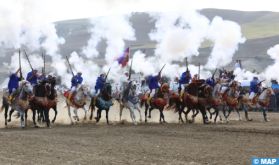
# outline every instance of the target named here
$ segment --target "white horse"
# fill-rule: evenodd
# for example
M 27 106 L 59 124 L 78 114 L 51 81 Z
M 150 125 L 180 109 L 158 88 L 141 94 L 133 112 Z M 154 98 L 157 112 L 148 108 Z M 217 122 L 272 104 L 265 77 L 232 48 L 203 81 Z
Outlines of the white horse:
M 87 113 L 88 109 L 87 111 L 84 106 L 85 106 L 89 90 L 85 85 L 81 85 L 77 90 L 73 96 L 72 97 L 74 98 L 70 99 L 72 100 L 66 99 L 66 103 L 68 110 L 68 114 L 71 121 L 71 124 L 73 124 L 72 118 L 71 115 L 71 109 L 69 108 L 73 107 L 74 108 L 73 113 L 74 111 L 75 116 L 73 116 L 74 120 L 79 121 L 79 119 L 77 111 L 80 107 L 81 108 L 83 109 L 85 114 L 84 116 L 84 120 L 86 120 Z M 70 91 L 65 92 L 66 93 Z M 65 94 L 64 94 L 65 96 L 67 95 Z
M 22 81 L 20 85 L 18 91 L 19 89 L 19 95 L 17 95 L 13 101 L 11 103 L 11 108 L 19 112 L 21 122 L 20 123 L 21 128 L 24 128 L 27 122 L 26 119 L 24 123 L 24 120 L 25 114 L 27 110 L 29 107 L 29 102 L 30 96 L 34 95 L 32 93 L 33 90 L 31 84 L 26 81 Z
M 130 113 L 130 118 L 131 116 L 132 122 L 136 125 L 137 123 L 135 114 L 135 110 L 137 110 L 139 112 L 140 116 L 140 121 L 142 121 L 142 117 L 140 109 L 139 102 L 140 101 L 139 97 L 137 93 L 137 85 L 135 81 L 130 81 L 126 88 L 125 87 L 123 93 L 122 91 L 122 96 L 120 102 L 120 120 L 121 122 L 122 112 L 124 108 L 125 108 L 129 109 Z
M 272 88 L 269 87 L 264 89 L 263 90 L 258 96 L 255 96 L 252 100 L 248 98 L 250 97 L 243 97 L 241 100 L 244 106 L 245 111 L 246 113 L 248 108 L 249 109 L 262 109 L 263 111 L 264 122 L 265 121 L 270 121 L 267 118 L 267 110 L 270 103 L 271 96 L 274 95 L 274 92 Z M 248 113 L 247 112 L 247 117 L 248 117 Z

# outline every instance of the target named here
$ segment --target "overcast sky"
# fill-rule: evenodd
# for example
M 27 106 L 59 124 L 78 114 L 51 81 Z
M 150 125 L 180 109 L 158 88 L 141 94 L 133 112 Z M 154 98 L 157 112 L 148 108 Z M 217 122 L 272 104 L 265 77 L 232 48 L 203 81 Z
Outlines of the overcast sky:
M 93 17 L 98 16 L 115 14 L 131 12 L 154 11 L 179 11 L 189 9 L 215 8 L 222 9 L 229 9 L 247 11 L 279 11 L 278 0 L 0 0 L 0 12 L 4 10 L 14 10 L 14 12 L 18 12 L 18 10 L 24 11 L 24 14 L 30 14 L 29 12 L 33 10 L 32 14 L 37 14 L 43 16 L 44 19 L 50 21 L 54 21 L 71 19 Z

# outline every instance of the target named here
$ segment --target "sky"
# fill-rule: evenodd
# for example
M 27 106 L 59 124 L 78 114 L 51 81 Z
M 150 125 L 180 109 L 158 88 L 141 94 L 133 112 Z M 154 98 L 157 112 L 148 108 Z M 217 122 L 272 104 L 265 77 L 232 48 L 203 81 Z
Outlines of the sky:
M 210 0 L 0 0 L 0 11 L 10 10 L 14 10 L 14 12 L 23 11 L 23 13 L 28 14 L 32 11 L 32 14 L 36 14 L 40 15 L 40 19 L 44 18 L 44 21 L 53 22 L 61 20 L 84 18 L 108 15 L 120 14 L 132 12 L 143 12 L 162 11 L 160 12 L 169 11 L 182 11 L 188 9 L 198 9 L 209 8 L 228 9 L 246 11 L 275 11 L 279 12 L 278 0 Z

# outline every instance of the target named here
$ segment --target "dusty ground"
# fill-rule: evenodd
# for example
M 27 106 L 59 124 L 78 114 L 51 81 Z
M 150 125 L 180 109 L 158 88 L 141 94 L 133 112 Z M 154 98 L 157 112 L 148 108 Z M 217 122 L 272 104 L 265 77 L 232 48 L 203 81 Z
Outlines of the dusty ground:
M 66 109 L 60 110 L 57 123 L 53 125 L 51 129 L 45 128 L 33 128 L 30 122 L 28 128 L 22 129 L 18 128 L 18 120 L 14 118 L 7 128 L 4 127 L 0 129 L 0 164 L 107 164 L 212 164 L 250 164 L 250 159 L 255 156 L 262 157 L 279 157 L 279 113 L 268 113 L 271 121 L 266 123 L 262 119 L 262 114 L 259 112 L 250 113 L 251 117 L 255 119 L 251 122 L 241 121 L 236 121 L 236 114 L 231 115 L 231 121 L 227 124 L 222 123 L 216 124 L 204 125 L 199 121 L 194 124 L 177 124 L 177 115 L 172 112 L 166 112 L 166 120 L 173 123 L 163 124 L 158 124 L 158 115 L 155 111 L 153 115 L 154 119 L 152 123 L 144 124 L 144 123 L 134 126 L 128 122 L 120 123 L 114 120 L 119 120 L 118 112 L 115 106 L 110 115 L 110 119 L 113 120 L 111 125 L 107 125 L 103 122 L 95 125 L 95 122 L 83 122 L 70 127 Z M 123 119 L 129 120 L 129 114 L 125 110 Z M 3 111 L 1 114 L 1 124 L 3 124 Z M 78 112 L 82 115 L 83 111 Z

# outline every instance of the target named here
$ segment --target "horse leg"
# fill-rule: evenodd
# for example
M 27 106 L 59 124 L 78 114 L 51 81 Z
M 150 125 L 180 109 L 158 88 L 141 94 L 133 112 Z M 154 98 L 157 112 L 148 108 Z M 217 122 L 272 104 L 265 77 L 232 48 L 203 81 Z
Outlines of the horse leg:
M 140 122 L 142 122 L 142 116 L 141 111 L 138 104 L 137 103 L 136 108 L 139 113 L 140 117 Z
M 130 112 L 130 116 L 132 121 L 136 126 L 137 123 L 135 117 L 134 109 L 129 106 L 129 108 L 128 108 Z
M 50 128 L 50 124 L 49 115 L 49 110 L 45 108 L 43 110 L 46 124 L 48 128 Z
M 203 119 L 203 123 L 205 124 L 209 124 L 209 123 L 206 113 L 205 107 L 200 107 L 200 112 L 202 113 Z
M 109 124 L 108 113 L 109 111 L 110 110 L 106 109 L 106 119 L 108 126 Z
M 97 116 L 95 117 L 96 121 L 96 123 L 98 123 L 101 117 L 101 110 L 99 108 L 97 111 Z
M 70 107 L 71 106 L 67 105 L 68 111 L 68 115 L 70 119 L 71 123 L 72 125 L 73 123 L 71 115 Z
M 145 124 L 147 121 L 147 114 L 148 108 L 146 106 L 145 111 Z
M 79 121 L 78 113 L 77 112 L 77 108 L 73 108 L 75 109 L 73 111 L 75 115 L 74 118 L 75 120 Z
M 182 114 L 181 116 L 182 112 L 182 110 L 183 109 L 179 108 L 179 124 L 180 122 L 184 123 L 183 119 L 182 118 Z
M 249 119 L 248 112 L 248 107 L 247 106 L 243 106 L 244 111 L 245 113 L 245 117 L 246 121 L 252 121 L 252 119 Z
M 87 118 L 87 111 L 84 106 L 83 109 L 85 114 L 84 116 L 84 120 L 88 119 Z
M 93 105 L 91 105 L 90 108 L 91 112 L 90 116 L 90 120 L 94 119 L 93 118 L 93 115 L 95 110 L 95 106 Z
M 214 123 L 218 122 L 217 121 L 217 117 L 219 116 L 219 109 L 217 107 L 215 110 L 215 114 Z
M 20 112 L 20 124 L 21 128 L 25 128 L 24 118 L 25 114 L 24 111 L 22 112 Z
M 164 116 L 163 111 L 164 108 L 163 107 L 160 111 L 161 117 L 163 121 L 163 123 L 166 123 Z
M 240 115 L 239 110 L 238 108 L 235 108 L 239 118 L 238 120 L 241 121 L 242 119 Z
M 36 121 L 35 117 L 36 119 L 36 110 L 31 109 L 33 114 L 32 117 L 33 123 L 35 128 L 36 127 L 37 128 L 38 127 Z
M 123 109 L 124 109 L 124 105 L 123 107 L 121 104 L 120 102 L 120 115 L 119 113 L 120 117 L 120 121 L 121 121 Z
M 7 126 L 7 120 L 9 107 L 10 106 L 6 105 L 4 106 L 5 112 L 4 111 L 5 122 L 5 126 Z
M 11 109 L 9 115 L 8 123 L 9 122 L 11 122 L 11 118 L 12 114 L 14 111 L 14 109 Z
M 198 115 L 199 111 L 200 110 L 194 109 L 193 109 L 192 122 L 195 122 L 195 117 Z M 206 112 L 205 110 L 205 114 L 206 116 Z
M 148 118 L 151 118 L 151 114 L 152 108 L 149 108 L 149 114 Z
M 25 121 L 25 126 L 27 126 L 27 116 L 28 110 L 29 109 L 25 110 L 25 115 L 24 113 Z
M 54 117 L 52 121 L 52 123 L 54 123 L 56 119 L 57 115 L 57 106 L 56 104 L 53 108 L 54 112 L 55 112 Z
M 185 114 L 186 122 L 190 122 L 188 119 L 188 115 L 191 110 L 191 109 L 187 107 L 187 111 L 183 114 Z
M 263 113 L 264 121 L 266 122 L 271 121 L 267 119 L 267 115 L 266 110 L 267 112 L 266 108 L 263 108 Z

